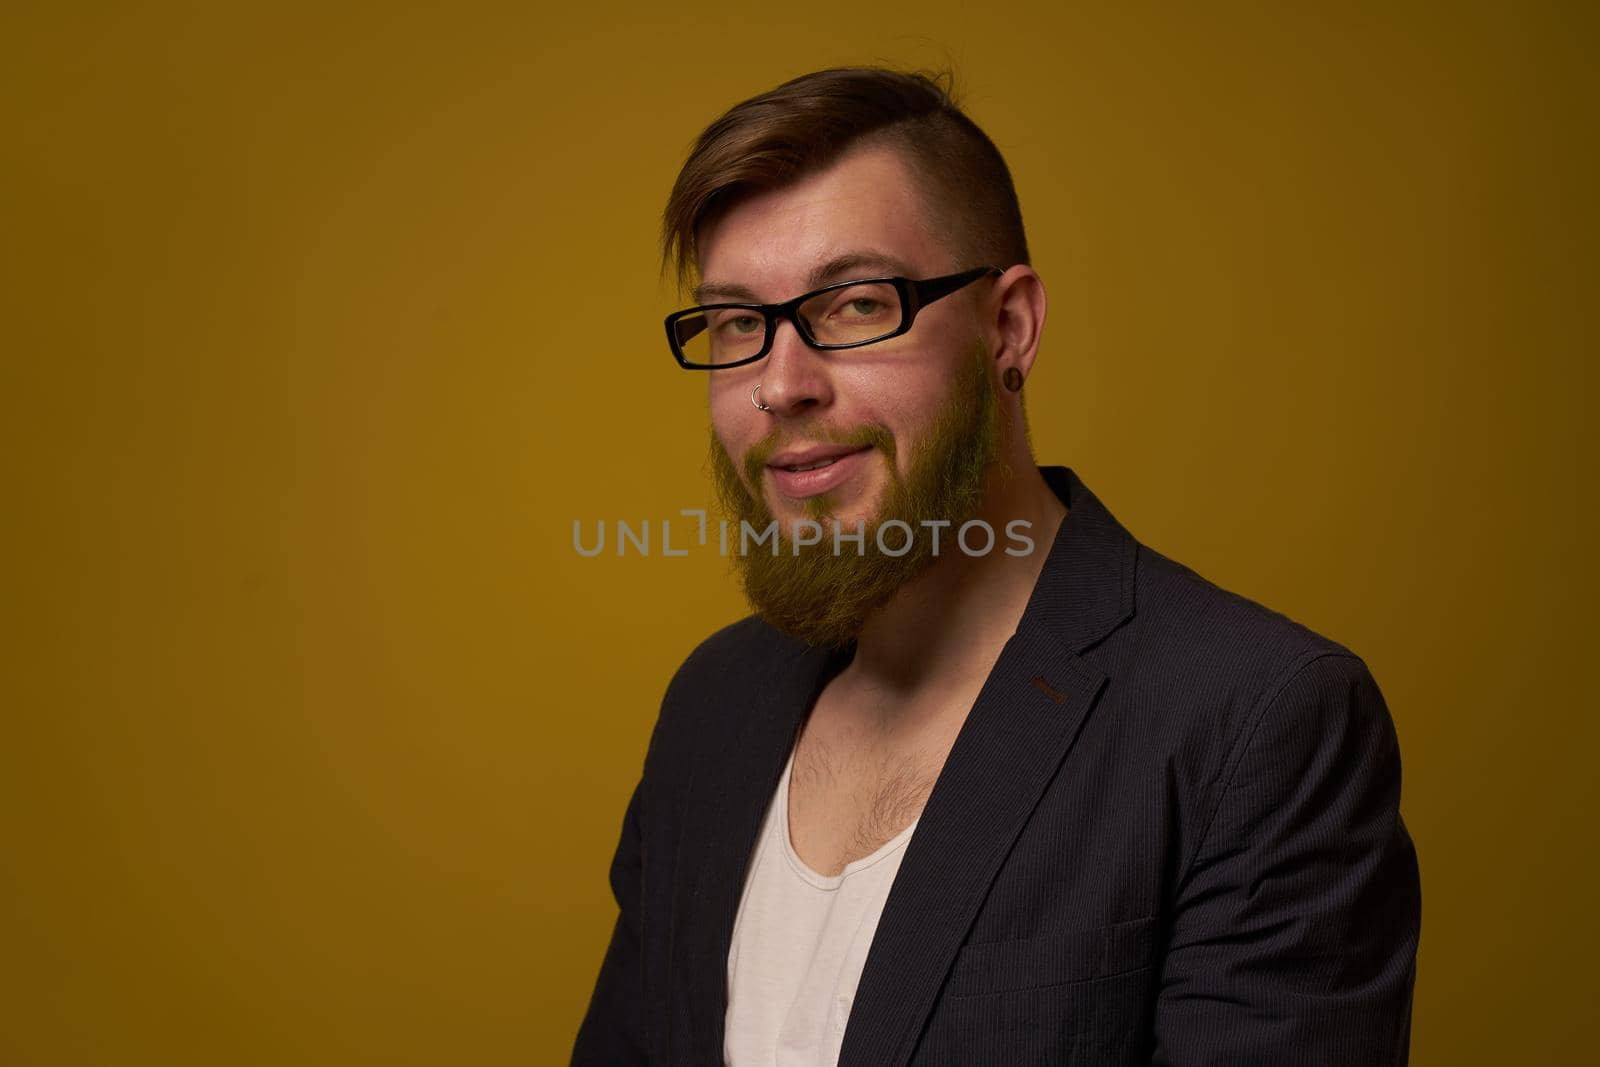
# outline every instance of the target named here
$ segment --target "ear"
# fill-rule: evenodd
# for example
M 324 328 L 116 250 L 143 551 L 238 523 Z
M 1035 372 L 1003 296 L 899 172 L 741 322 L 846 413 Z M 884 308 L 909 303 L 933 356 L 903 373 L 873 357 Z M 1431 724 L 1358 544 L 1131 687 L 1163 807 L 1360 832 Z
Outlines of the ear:
M 997 279 L 985 304 L 985 332 L 989 335 L 997 378 L 1014 366 L 1027 379 L 1035 360 L 1047 311 L 1047 299 L 1042 279 L 1029 265 L 1019 264 L 1011 267 Z

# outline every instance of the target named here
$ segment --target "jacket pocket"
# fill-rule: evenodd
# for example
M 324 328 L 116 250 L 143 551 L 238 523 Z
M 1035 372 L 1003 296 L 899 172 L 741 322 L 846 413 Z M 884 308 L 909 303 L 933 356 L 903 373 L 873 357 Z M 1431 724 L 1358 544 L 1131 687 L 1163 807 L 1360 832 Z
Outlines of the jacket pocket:
M 1156 918 L 1152 916 L 1101 927 L 1078 928 L 1024 939 L 967 944 L 957 953 L 945 994 L 953 998 L 1032 989 L 1117 977 L 1149 966 L 1153 955 Z

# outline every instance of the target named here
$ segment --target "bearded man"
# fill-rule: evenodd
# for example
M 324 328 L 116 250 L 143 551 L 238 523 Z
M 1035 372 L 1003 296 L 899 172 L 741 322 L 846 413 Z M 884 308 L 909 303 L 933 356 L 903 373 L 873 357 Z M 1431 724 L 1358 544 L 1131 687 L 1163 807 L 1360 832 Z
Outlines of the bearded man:
M 739 533 L 733 554 L 755 613 L 704 640 L 669 684 L 609 874 L 620 911 L 572 1057 L 582 1064 L 1397 1064 L 1406 1059 L 1421 899 L 1415 851 L 1399 813 L 1400 762 L 1390 712 L 1363 661 L 1344 646 L 1213 583 L 1135 540 L 1071 469 L 1034 465 L 1022 401 L 1045 325 L 1046 289 L 1030 261 L 1013 183 L 1000 153 L 936 79 L 853 67 L 811 73 L 738 105 L 702 132 L 679 176 L 664 214 L 664 255 L 693 286 L 694 304 L 666 320 L 672 356 L 708 381 L 713 482 Z

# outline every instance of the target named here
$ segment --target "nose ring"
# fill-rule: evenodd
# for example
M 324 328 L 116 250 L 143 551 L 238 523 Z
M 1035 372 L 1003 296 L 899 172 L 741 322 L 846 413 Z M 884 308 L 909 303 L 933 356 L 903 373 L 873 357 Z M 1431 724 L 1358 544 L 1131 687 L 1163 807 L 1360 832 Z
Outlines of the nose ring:
M 770 406 L 760 401 L 758 395 L 761 385 L 757 384 L 752 391 L 751 396 L 752 404 L 759 410 L 765 412 L 771 410 Z

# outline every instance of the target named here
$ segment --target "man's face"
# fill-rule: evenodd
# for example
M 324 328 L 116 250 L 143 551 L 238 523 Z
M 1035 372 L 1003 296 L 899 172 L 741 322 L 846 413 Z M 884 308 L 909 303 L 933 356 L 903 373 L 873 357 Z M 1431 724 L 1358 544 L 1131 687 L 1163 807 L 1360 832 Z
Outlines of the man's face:
M 770 354 L 752 365 L 709 373 L 712 430 L 748 489 L 787 530 L 796 519 L 827 517 L 852 530 L 863 518 L 871 528 L 894 482 L 910 479 L 954 384 L 960 381 L 980 340 L 972 303 L 985 291 L 982 282 L 922 309 L 910 333 L 859 349 L 825 352 L 809 348 L 788 322 L 779 324 Z M 894 149 L 880 146 L 856 149 L 828 168 L 785 188 L 759 194 L 739 203 L 700 236 L 703 300 L 779 302 L 834 281 L 895 274 L 924 279 L 974 265 L 955 262 L 946 246 L 937 240 L 917 183 Z M 769 411 L 757 410 L 750 398 L 756 385 Z M 841 267 L 826 277 L 814 273 L 830 264 Z M 723 286 L 743 289 L 739 296 L 716 291 Z M 790 469 L 829 461 L 822 469 Z
M 857 635 L 866 618 L 936 560 L 925 520 L 959 524 L 978 513 L 1000 446 L 1000 417 L 990 358 L 967 292 L 925 307 L 908 334 L 856 350 L 820 351 L 807 347 L 788 322 L 780 325 L 769 356 L 753 365 L 711 372 L 712 466 L 720 500 L 733 517 L 761 530 L 774 518 L 786 539 L 799 519 L 818 520 L 827 533 L 821 544 L 783 543 L 778 554 L 735 554 L 749 599 L 771 623 L 814 644 L 841 644 Z M 781 301 L 834 281 L 890 274 L 919 278 L 952 273 L 959 267 L 925 226 L 922 201 L 899 157 L 884 148 L 858 151 L 802 183 L 741 203 L 702 237 L 703 300 Z M 893 519 L 909 524 L 917 538 L 910 551 L 882 551 L 874 535 L 879 523 Z M 866 550 L 834 547 L 833 523 L 847 533 L 866 529 Z M 749 394 L 759 383 L 766 411 L 756 409 Z

